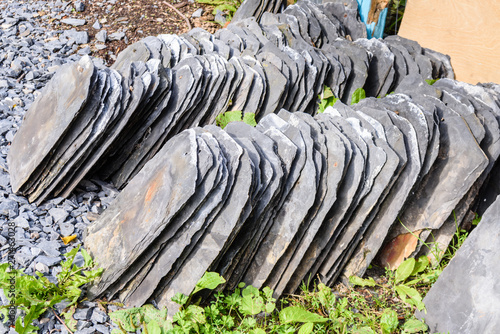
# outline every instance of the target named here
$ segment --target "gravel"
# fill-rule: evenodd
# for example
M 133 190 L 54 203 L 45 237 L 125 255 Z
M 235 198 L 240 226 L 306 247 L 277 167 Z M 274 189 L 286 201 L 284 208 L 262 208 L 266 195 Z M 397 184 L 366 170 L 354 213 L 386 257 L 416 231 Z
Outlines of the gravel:
M 90 53 L 88 32 L 76 31 L 72 26 L 80 25 L 83 20 L 71 18 L 72 11 L 85 11 L 85 1 L 46 1 L 0 1 L 0 257 L 4 263 L 9 253 L 9 242 L 12 242 L 7 223 L 15 223 L 15 242 L 14 267 L 20 269 L 30 275 L 40 272 L 51 281 L 55 282 L 56 276 L 62 269 L 60 265 L 64 259 L 63 255 L 81 244 L 83 233 L 87 225 L 101 213 L 119 192 L 110 185 L 98 180 L 85 180 L 68 199 L 55 198 L 38 206 L 30 203 L 23 197 L 12 194 L 6 161 L 6 157 L 12 139 L 20 125 L 23 116 L 44 86 L 62 64 L 79 60 L 82 54 Z M 74 317 L 78 322 L 76 333 L 110 333 L 113 328 L 117 328 L 109 319 L 106 313 L 98 308 L 96 303 L 84 302 L 79 305 Z M 40 328 L 39 333 L 47 333 L 55 331 L 67 333 L 65 328 L 52 312 L 46 312 L 34 323 Z M 8 328 L 0 320 L 0 333 L 15 333 L 12 328 Z M 66 29 L 55 30 L 49 29 L 48 21 L 61 22 L 58 26 Z M 74 235 L 78 237 L 66 246 L 60 237 Z M 56 312 L 63 313 L 67 304 L 63 302 L 55 306 Z M 75 263 L 81 265 L 85 262 L 80 252 L 75 258 Z M 0 289 L 0 298 L 2 306 L 8 302 Z M 124 34 L 118 34 L 108 37 L 124 39 Z M 102 29 L 101 24 L 97 20 L 93 28 Z M 102 64 L 101 60 L 96 59 L 96 64 Z M 112 5 L 113 1 L 102 0 Z M 22 315 L 18 309 L 18 317 Z

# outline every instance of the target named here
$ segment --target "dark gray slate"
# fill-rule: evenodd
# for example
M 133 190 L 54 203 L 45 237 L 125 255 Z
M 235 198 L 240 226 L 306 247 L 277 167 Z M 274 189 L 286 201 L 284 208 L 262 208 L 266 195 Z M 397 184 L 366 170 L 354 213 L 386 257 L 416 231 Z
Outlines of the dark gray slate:
M 498 259 L 500 247 L 500 233 L 497 225 L 500 214 L 500 199 L 498 199 L 486 210 L 478 227 L 470 234 L 449 264 L 423 300 L 426 307 L 426 312 L 417 312 L 416 316 L 424 320 L 429 325 L 431 332 L 470 333 L 495 333 L 500 325 L 500 294 L 498 286 L 498 278 L 500 274 L 500 269 Z
M 12 143 L 7 160 L 11 174 L 11 184 L 14 192 L 19 192 L 42 162 L 50 156 L 50 152 L 56 147 L 61 138 L 81 111 L 87 101 L 91 81 L 94 74 L 94 65 L 89 57 L 84 57 L 77 63 L 63 65 L 44 89 L 41 95 L 31 106 L 24 119 L 22 128 L 19 129 Z M 52 101 L 58 101 L 57 106 L 53 105 Z
M 173 164 L 163 162 L 161 153 L 156 159 L 151 160 L 126 188 L 120 193 L 114 202 L 88 230 L 84 242 L 87 249 L 105 271 L 99 282 L 94 285 L 89 291 L 90 295 L 98 295 L 119 279 L 122 274 L 140 257 L 142 253 L 159 234 L 177 212 L 195 192 L 196 183 L 198 172 L 196 157 L 197 144 L 194 131 L 187 131 L 180 134 L 173 139 L 162 149 Z

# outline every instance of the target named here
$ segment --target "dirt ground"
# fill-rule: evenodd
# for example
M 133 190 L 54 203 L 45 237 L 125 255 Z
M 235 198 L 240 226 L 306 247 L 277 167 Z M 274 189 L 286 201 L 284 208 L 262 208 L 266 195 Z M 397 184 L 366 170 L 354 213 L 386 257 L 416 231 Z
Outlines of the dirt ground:
M 94 56 L 103 58 L 108 66 L 114 62 L 114 57 L 128 45 L 148 36 L 155 36 L 161 34 L 181 34 L 190 31 L 187 19 L 192 27 L 200 27 L 211 33 L 222 27 L 214 22 L 213 7 L 198 3 L 194 0 L 177 1 L 173 0 L 166 1 L 148 0 L 117 0 L 113 6 L 109 1 L 101 0 L 83 0 L 85 8 L 83 12 L 73 11 L 69 18 L 86 19 L 86 25 L 75 27 L 79 31 L 88 31 L 90 38 L 90 47 Z M 124 32 L 127 38 L 117 41 L 109 41 L 105 43 L 106 48 L 101 50 L 96 49 L 96 44 L 103 44 L 96 41 L 95 36 L 99 31 L 92 27 L 97 20 L 102 24 L 102 29 L 106 30 L 108 35 L 117 32 Z M 199 7 L 204 9 L 203 15 L 199 18 L 191 18 L 191 16 Z M 62 23 L 57 29 L 71 29 L 71 26 Z M 176 10 L 182 14 L 177 13 Z

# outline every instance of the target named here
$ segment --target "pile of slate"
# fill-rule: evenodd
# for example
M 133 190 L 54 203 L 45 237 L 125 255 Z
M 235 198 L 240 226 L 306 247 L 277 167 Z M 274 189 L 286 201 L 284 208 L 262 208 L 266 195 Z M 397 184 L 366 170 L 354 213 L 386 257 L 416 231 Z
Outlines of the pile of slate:
M 121 192 L 114 202 L 88 230 L 84 242 L 86 247 L 105 270 L 102 278 L 90 291 L 92 296 L 107 295 L 118 297 L 127 305 L 138 305 L 153 300 L 160 306 L 167 306 L 171 314 L 178 308 L 170 299 L 177 291 L 188 295 L 205 271 L 216 271 L 227 279 L 225 288 L 232 289 L 241 281 L 259 288 L 268 286 L 274 290 L 276 297 L 296 290 L 304 279 L 316 274 L 326 284 L 332 284 L 341 276 L 362 275 L 387 238 L 413 233 L 425 240 L 431 232 L 442 241 L 455 233 L 449 231 L 451 218 L 462 219 L 471 206 L 481 186 L 489 175 L 500 153 L 500 96 L 498 86 L 474 86 L 443 78 L 431 87 L 419 75 L 404 78 L 400 86 L 401 90 L 412 91 L 410 95 L 396 92 L 383 98 L 368 98 L 350 107 L 340 102 L 314 117 L 302 112 L 291 113 L 283 109 L 277 113 L 264 116 L 255 129 L 242 122 L 231 123 L 223 130 L 212 125 L 186 130 L 173 137 Z M 404 248 L 415 254 L 421 245 L 406 244 Z
M 255 113 L 257 119 L 283 109 L 315 114 L 318 103 L 317 98 L 326 84 L 344 103 L 350 103 L 353 92 L 363 86 L 368 96 L 383 96 L 397 89 L 406 76 L 413 75 L 428 79 L 454 76 L 447 56 L 420 47 L 417 43 L 395 36 L 380 40 L 357 39 L 354 43 L 344 38 L 346 28 L 333 16 L 335 7 L 301 1 L 288 7 L 283 14 L 263 14 L 259 24 L 254 18 L 244 19 L 212 35 L 201 29 L 194 29 L 182 36 L 166 35 L 146 38 L 130 46 L 121 53 L 112 68 L 96 68 L 88 57 L 83 57 L 79 62 L 62 66 L 27 112 L 22 126 L 14 140 L 8 157 L 13 191 L 39 203 L 52 196 L 67 197 L 80 181 L 91 173 L 111 181 L 121 190 L 171 137 L 185 129 L 200 125 L 213 124 L 217 115 L 228 110 L 241 110 L 245 113 Z

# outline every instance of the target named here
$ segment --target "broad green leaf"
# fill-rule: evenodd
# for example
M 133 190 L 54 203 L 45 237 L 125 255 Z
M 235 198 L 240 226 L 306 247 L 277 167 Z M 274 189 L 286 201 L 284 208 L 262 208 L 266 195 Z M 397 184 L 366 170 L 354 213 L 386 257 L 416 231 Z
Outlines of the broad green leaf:
M 257 124 L 255 117 L 255 113 L 248 112 L 243 115 L 243 122 L 254 127 L 258 125 Z
M 47 310 L 42 304 L 36 304 L 31 306 L 28 310 L 23 319 L 20 317 L 16 319 L 15 325 L 15 329 L 17 333 L 22 334 L 28 334 L 37 333 L 38 328 L 31 323 Z M 23 323 L 21 323 L 24 322 L 24 326 Z
M 416 262 L 413 270 L 410 276 L 413 276 L 425 270 L 429 264 L 429 258 L 425 255 L 423 255 L 419 257 L 419 258 Z
M 376 284 L 373 278 L 371 277 L 367 279 L 364 279 L 357 276 L 351 276 L 350 278 L 349 276 L 349 281 L 352 285 L 357 286 L 355 285 L 362 286 L 368 286 L 372 287 L 376 285 Z
M 328 319 L 321 316 L 317 314 L 310 312 L 306 310 L 301 307 L 295 306 L 291 306 L 285 308 L 280 311 L 279 316 L 280 321 L 282 324 L 286 324 L 300 322 L 306 323 L 309 322 L 316 323 L 320 323 L 328 321 Z
M 156 321 L 152 321 L 152 320 L 150 321 L 144 321 L 147 332 L 147 334 L 162 334 L 162 330 L 158 323 Z
M 430 85 L 432 85 L 437 81 L 440 79 L 427 79 L 424 81 Z
M 189 297 L 183 294 L 178 292 L 171 298 L 172 301 L 180 305 L 185 305 L 189 299 Z M 195 289 L 196 291 L 196 288 Z
M 252 330 L 248 333 L 251 334 L 266 334 L 266 333 L 263 329 L 257 328 Z
M 252 296 L 256 297 L 260 296 L 259 290 L 256 288 L 250 285 L 249 284 L 242 292 L 242 296 L 244 297 L 248 296 Z
M 272 313 L 275 309 L 275 303 L 273 302 L 267 302 L 265 305 L 265 312 L 268 313 Z
M 193 292 L 193 294 L 197 293 L 199 291 L 204 289 L 208 289 L 212 290 L 214 289 L 221 284 L 225 283 L 226 282 L 224 278 L 217 273 L 213 272 L 206 272 L 203 276 L 197 283 Z
M 406 321 L 404 325 L 403 326 L 403 333 L 409 333 L 407 334 L 413 333 L 417 333 L 422 332 L 426 333 L 428 329 L 428 326 L 423 322 L 416 319 L 411 319 L 407 321 Z
M 257 324 L 257 320 L 251 317 L 245 317 L 241 323 L 242 326 L 246 328 L 252 328 L 256 326 Z
M 366 327 L 362 327 L 353 331 L 352 334 L 377 334 L 369 327 L 364 326 Z
M 83 247 L 81 250 L 81 253 L 84 259 L 85 266 L 87 267 L 91 267 L 93 265 L 93 261 L 91 257 L 88 253 Z
M 418 310 L 422 311 L 425 307 L 424 303 L 422 302 L 422 298 L 420 294 L 416 289 L 403 285 L 399 285 L 394 288 L 402 300 L 417 307 Z
M 135 332 L 138 325 L 140 325 L 141 319 L 141 313 L 142 309 L 140 307 L 131 308 L 120 310 L 109 313 L 110 319 L 117 324 L 120 324 L 126 331 L 131 332 Z
M 381 316 L 380 322 L 383 334 L 389 334 L 393 332 L 397 329 L 399 323 L 398 318 L 397 312 L 393 310 L 389 309 L 385 309 Z
M 271 301 L 275 301 L 275 299 L 273 297 L 273 290 L 266 286 L 266 287 L 263 288 L 262 291 L 263 294 L 266 298 L 267 299 Z
M 250 294 L 243 297 L 239 309 L 240 312 L 245 315 L 255 315 L 263 311 L 264 306 L 264 302 L 263 298 L 259 296 L 256 297 Z
M 314 323 L 308 322 L 310 323 L 306 323 L 299 328 L 298 334 L 308 334 L 312 333 L 312 332 L 314 328 Z
M 236 110 L 232 111 L 229 111 L 225 112 L 226 120 L 227 118 L 228 123 L 230 122 L 237 121 L 241 121 L 242 119 L 242 111 Z
M 352 95 L 351 100 L 351 105 L 355 104 L 362 100 L 366 98 L 366 94 L 364 89 L 362 88 L 357 88 Z
M 319 301 L 322 305 L 324 307 L 328 309 L 334 306 L 335 300 L 335 295 L 333 295 L 330 288 L 321 282 L 318 286 L 318 297 Z
M 405 280 L 411 275 L 415 266 L 415 259 L 413 258 L 408 258 L 400 264 L 395 274 L 395 283 L 403 282 Z
M 186 315 L 187 319 L 188 319 L 199 324 L 203 324 L 206 323 L 206 319 L 205 315 L 204 310 L 203 308 L 196 305 L 189 305 L 186 310 Z
M 151 321 L 153 321 L 157 323 L 160 327 L 164 327 L 166 325 L 167 321 L 167 309 L 165 308 L 161 310 L 159 310 L 155 307 L 153 305 L 147 304 L 141 307 L 142 311 L 141 312 L 143 316 L 143 320 L 147 323 Z

